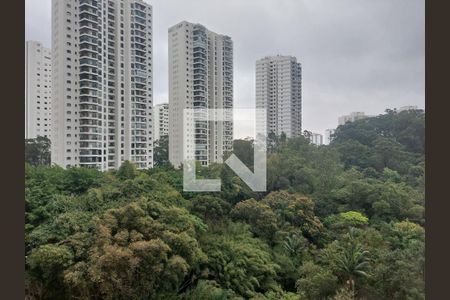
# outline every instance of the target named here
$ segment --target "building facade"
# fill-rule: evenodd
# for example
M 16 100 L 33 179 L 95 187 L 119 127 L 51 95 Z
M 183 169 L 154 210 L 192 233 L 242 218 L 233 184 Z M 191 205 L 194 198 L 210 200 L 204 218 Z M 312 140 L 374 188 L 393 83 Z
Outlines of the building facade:
M 311 143 L 315 145 L 319 146 L 323 145 L 323 135 L 318 133 L 311 133 L 310 137 L 309 138 Z
M 296 58 L 292 56 L 286 56 L 278 55 L 265 57 L 256 62 L 256 109 L 266 109 L 266 119 L 267 134 L 274 133 L 278 135 L 285 133 L 288 138 L 302 135 L 302 69 Z
M 27 41 L 25 44 L 25 138 L 29 139 L 41 136 L 51 139 L 51 122 L 52 114 L 51 110 L 52 88 L 52 65 L 51 50 L 43 46 L 42 43 L 35 41 Z
M 333 136 L 334 135 L 336 130 L 334 129 L 326 129 L 325 132 L 325 138 L 324 142 L 327 146 L 328 145 L 332 142 Z
M 169 29 L 168 35 L 169 45 L 169 160 L 176 167 L 180 166 L 184 159 L 184 142 L 195 145 L 192 151 L 194 157 L 186 157 L 198 161 L 203 165 L 208 165 L 215 162 L 220 163 L 225 152 L 232 150 L 233 132 L 232 115 L 227 115 L 224 122 L 216 122 L 207 115 L 206 109 L 233 109 L 233 43 L 230 37 L 212 32 L 202 25 L 183 21 Z M 207 121 L 195 121 L 193 125 L 194 131 L 184 127 L 183 120 L 184 109 L 195 109 L 197 114 L 203 116 Z
M 353 112 L 348 115 L 345 115 L 338 118 L 338 125 L 343 125 L 348 122 L 353 122 L 359 120 L 364 119 L 368 117 L 364 112 Z
M 154 118 L 154 140 L 155 142 L 159 140 L 161 136 L 167 136 L 169 132 L 169 107 L 168 103 L 162 103 L 164 104 L 159 104 L 154 106 L 153 116 Z
M 52 162 L 63 167 L 82 166 L 105 170 L 118 168 L 124 160 L 132 161 L 140 168 L 152 167 L 153 158 L 152 121 L 152 7 L 141 0 L 52 0 L 52 50 L 53 54 L 52 133 Z

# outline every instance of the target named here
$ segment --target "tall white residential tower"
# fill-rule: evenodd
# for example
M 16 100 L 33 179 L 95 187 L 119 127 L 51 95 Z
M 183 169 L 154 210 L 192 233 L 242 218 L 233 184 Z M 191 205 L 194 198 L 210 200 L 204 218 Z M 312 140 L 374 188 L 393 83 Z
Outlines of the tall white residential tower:
M 266 109 L 266 118 L 267 134 L 272 133 L 279 135 L 285 133 L 287 137 L 293 137 L 300 136 L 302 132 L 302 104 L 301 65 L 294 56 L 287 56 L 277 55 L 262 58 L 256 62 L 256 109 Z
M 195 109 L 199 112 L 203 109 L 233 109 L 233 43 L 230 37 L 212 32 L 202 25 L 183 21 L 169 29 L 168 35 L 169 47 L 169 160 L 173 165 L 178 167 L 183 161 L 184 138 L 186 134 L 190 142 L 195 144 L 194 159 L 205 165 L 215 162 L 220 163 L 225 152 L 232 150 L 233 129 L 232 116 L 227 115 L 224 122 L 216 122 L 210 119 L 206 122 L 196 121 L 194 132 L 190 132 L 183 125 L 183 109 Z
M 154 106 L 153 116 L 154 118 L 154 140 L 155 142 L 160 139 L 161 136 L 167 136 L 169 131 L 169 107 L 168 103 L 162 103 L 164 104 L 159 104 Z
M 79 166 L 89 167 L 105 170 L 118 168 L 124 160 L 132 161 L 140 168 L 151 168 L 153 159 L 152 116 L 152 7 L 141 0 L 52 0 L 53 99 L 52 112 L 52 162 L 64 167 Z
M 51 77 L 52 71 L 51 50 L 43 46 L 40 42 L 34 41 L 27 41 L 25 44 L 25 138 L 28 139 L 40 136 L 46 137 L 51 139 L 51 113 L 52 81 Z

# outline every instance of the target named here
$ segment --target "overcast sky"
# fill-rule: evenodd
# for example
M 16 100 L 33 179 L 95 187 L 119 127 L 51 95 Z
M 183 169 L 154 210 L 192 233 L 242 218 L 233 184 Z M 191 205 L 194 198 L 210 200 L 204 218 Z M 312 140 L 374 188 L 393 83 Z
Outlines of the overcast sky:
M 167 31 L 169 27 L 183 20 L 204 25 L 210 30 L 231 36 L 234 43 L 234 107 L 251 108 L 255 104 L 255 61 L 265 56 L 279 54 L 296 56 L 302 64 L 303 88 L 303 129 L 321 133 L 328 128 L 336 128 L 338 116 L 361 110 L 369 114 L 381 114 L 387 108 L 394 108 L 406 105 L 416 105 L 424 109 L 425 98 L 424 91 L 425 79 L 424 0 L 212 0 L 145 0 L 153 6 L 154 52 L 154 103 L 168 102 L 168 68 Z M 51 42 L 51 0 L 26 0 L 26 40 L 38 40 L 50 48 Z M 235 135 L 244 137 L 247 133 L 241 127 Z

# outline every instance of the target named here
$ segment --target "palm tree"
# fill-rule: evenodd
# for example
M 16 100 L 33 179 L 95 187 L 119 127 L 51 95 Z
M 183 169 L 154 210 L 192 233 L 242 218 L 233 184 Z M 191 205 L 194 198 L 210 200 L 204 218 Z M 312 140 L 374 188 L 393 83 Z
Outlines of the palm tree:
M 369 267 L 371 261 L 370 256 L 370 252 L 363 249 L 362 245 L 358 243 L 355 239 L 357 230 L 351 226 L 349 229 L 349 234 L 350 240 L 345 246 L 341 248 L 342 250 L 336 260 L 336 265 L 340 273 L 344 276 L 348 278 L 347 283 L 352 291 L 355 292 L 356 278 L 360 277 L 365 278 L 369 277 L 367 270 Z
M 283 243 L 283 247 L 287 250 L 289 254 L 294 256 L 301 252 L 304 248 L 305 246 L 305 242 L 303 238 L 298 236 L 297 234 L 292 234 L 291 236 L 287 236 L 284 242 Z
M 362 246 L 352 241 L 347 247 L 345 247 L 336 261 L 336 264 L 339 270 L 344 276 L 348 278 L 347 283 L 352 291 L 355 291 L 356 278 L 361 277 L 369 277 L 369 274 L 367 272 L 370 262 L 370 251 L 364 250 Z

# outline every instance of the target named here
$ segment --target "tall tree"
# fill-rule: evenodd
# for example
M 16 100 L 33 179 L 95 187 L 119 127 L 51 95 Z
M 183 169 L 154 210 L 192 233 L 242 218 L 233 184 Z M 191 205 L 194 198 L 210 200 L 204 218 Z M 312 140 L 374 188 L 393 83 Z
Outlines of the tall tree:
M 153 158 L 154 160 L 154 166 L 157 167 L 166 167 L 171 165 L 169 161 L 169 153 L 168 155 L 169 147 L 169 140 L 167 135 L 162 135 L 159 140 L 155 141 L 154 154 Z
M 31 139 L 25 139 L 25 162 L 30 164 L 34 166 L 41 165 L 45 165 L 49 166 L 51 162 L 51 155 L 50 151 L 51 141 L 47 137 L 39 136 L 37 138 Z

